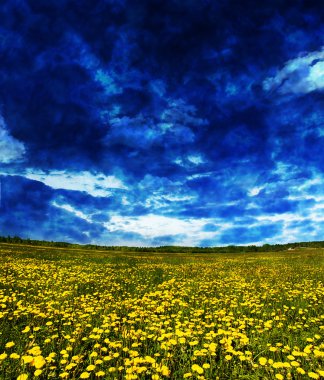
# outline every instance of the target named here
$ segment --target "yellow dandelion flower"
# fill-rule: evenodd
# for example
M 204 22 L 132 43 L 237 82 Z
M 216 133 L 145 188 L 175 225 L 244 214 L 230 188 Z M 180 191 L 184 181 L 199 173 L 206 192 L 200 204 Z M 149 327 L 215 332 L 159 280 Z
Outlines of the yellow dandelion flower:
M 39 369 L 43 367 L 46 363 L 46 362 L 43 356 L 38 356 L 34 358 L 34 362 L 33 363 L 36 369 Z
M 12 353 L 11 355 L 10 353 L 10 358 L 13 359 L 19 359 L 20 357 L 20 355 L 16 353 Z
M 28 378 L 28 374 L 24 374 L 26 373 L 19 375 L 17 378 L 17 380 L 27 380 Z
M 65 368 L 65 370 L 70 370 L 77 366 L 77 364 L 72 362 L 73 363 L 68 364 Z
M 14 346 L 16 344 L 12 341 L 7 343 L 6 343 L 5 347 L 8 348 L 10 348 Z
M 263 366 L 266 365 L 267 361 L 267 359 L 263 357 L 260 357 L 258 361 L 259 361 L 259 364 Z
M 320 377 L 317 373 L 313 372 L 308 372 L 308 377 L 312 378 L 313 379 L 319 379 Z
M 193 364 L 191 368 L 191 369 L 193 372 L 197 372 L 199 374 L 203 374 L 204 371 L 202 367 L 201 367 L 197 364 Z
M 170 372 L 169 368 L 167 366 L 163 365 L 161 369 L 161 374 L 164 376 L 169 376 Z
M 34 360 L 33 356 L 27 355 L 23 356 L 22 355 L 22 360 L 24 364 L 28 364 L 32 362 Z
M 314 349 L 314 356 L 317 357 L 324 357 L 324 352 L 316 349 Z
M 80 379 L 86 379 L 90 377 L 90 374 L 87 372 L 83 372 L 82 374 L 81 372 Z

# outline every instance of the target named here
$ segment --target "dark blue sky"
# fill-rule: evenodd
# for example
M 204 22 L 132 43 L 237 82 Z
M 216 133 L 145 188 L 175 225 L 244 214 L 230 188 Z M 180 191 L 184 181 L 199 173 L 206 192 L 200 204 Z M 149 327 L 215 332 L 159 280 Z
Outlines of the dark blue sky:
M 323 6 L 320 1 L 279 1 L 139 0 L 3 0 L 0 7 L 0 166 L 1 184 L 0 233 L 32 238 L 113 245 L 218 245 L 276 243 L 324 239 L 324 40 Z

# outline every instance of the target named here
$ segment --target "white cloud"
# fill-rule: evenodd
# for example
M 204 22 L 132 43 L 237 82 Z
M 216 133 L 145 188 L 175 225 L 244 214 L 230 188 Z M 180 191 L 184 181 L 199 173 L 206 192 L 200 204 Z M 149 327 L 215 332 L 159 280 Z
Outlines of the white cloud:
M 206 173 L 200 172 L 202 173 L 194 174 L 192 175 L 187 177 L 187 181 L 188 179 L 189 181 L 194 179 L 201 178 L 209 177 L 214 176 L 218 174 L 216 171 L 210 171 L 208 172 L 204 172 Z
M 218 227 L 218 231 L 208 232 L 203 231 L 205 224 L 213 222 L 209 219 L 188 219 L 184 220 L 172 217 L 150 214 L 148 215 L 133 217 L 116 215 L 112 216 L 109 222 L 104 223 L 105 228 L 110 232 L 125 231 L 139 234 L 146 239 L 150 239 L 168 235 L 172 236 L 179 235 L 183 235 L 179 241 L 172 244 L 174 244 L 186 246 L 187 245 L 191 246 L 198 245 L 201 240 L 213 238 L 226 228 L 232 227 L 227 223 L 218 224 L 214 223 Z
M 284 213 L 278 214 L 280 213 L 270 215 L 256 216 L 255 219 L 260 223 L 272 223 L 283 222 L 284 228 L 289 229 L 290 224 L 296 222 L 303 222 L 311 220 L 313 224 L 324 222 L 324 216 L 323 211 L 324 207 L 324 203 L 319 203 L 311 207 L 302 213 Z M 252 228 L 255 225 L 251 225 Z
M 168 194 L 161 196 L 161 198 L 171 202 L 183 202 L 190 201 L 196 198 L 196 196 L 186 195 L 175 195 Z
M 270 192 L 275 190 L 278 185 L 280 189 L 283 184 L 288 191 L 285 199 L 292 202 L 296 208 L 291 212 L 285 212 L 260 215 L 254 217 L 256 222 L 248 226 L 252 229 L 264 224 L 281 225 L 281 231 L 274 236 L 266 239 L 262 239 L 262 243 L 283 243 L 300 241 L 319 240 L 323 237 L 324 207 L 324 178 L 321 173 L 313 171 L 311 178 L 302 177 L 296 166 L 278 162 L 276 170 L 273 172 L 281 179 L 275 184 L 267 183 L 266 187 Z M 259 206 L 252 201 L 249 205 L 247 209 L 258 209 Z M 258 192 L 258 188 L 251 188 L 249 194 Z
M 259 187 L 255 187 L 251 188 L 248 192 L 248 195 L 252 197 L 255 196 L 257 196 L 264 187 L 265 186 L 257 186 Z
M 290 93 L 299 94 L 303 94 L 318 90 L 324 89 L 324 47 L 321 51 L 313 52 L 303 56 L 288 61 L 282 69 L 278 71 L 276 75 L 273 77 L 266 78 L 263 83 L 263 90 L 268 91 L 277 90 L 281 93 L 285 94 Z
M 60 189 L 82 191 L 96 197 L 106 197 L 111 195 L 111 189 L 126 189 L 125 185 L 119 179 L 114 176 L 107 176 L 103 174 L 97 174 L 95 175 L 87 171 L 79 172 L 52 171 L 47 173 L 42 171 L 33 171 L 32 169 L 28 169 L 24 175 L 27 178 L 39 181 L 55 189 Z
M 305 219 L 307 219 L 306 218 L 299 215 L 300 214 L 288 213 L 274 213 L 276 214 L 266 215 L 256 216 L 255 219 L 259 222 L 264 223 L 268 223 L 285 222 L 283 223 L 290 222 L 301 221 Z
M 205 162 L 201 155 L 197 154 L 195 155 L 189 155 L 187 158 L 190 162 L 196 165 L 199 165 Z
M 171 194 L 157 195 L 153 193 L 153 195 L 148 197 L 145 201 L 144 206 L 145 204 L 145 207 L 155 208 L 170 207 L 170 202 L 182 203 L 186 202 L 191 201 L 196 198 L 196 196 L 177 194 Z
M 110 221 L 105 224 L 105 227 L 111 232 L 119 230 L 122 230 L 134 232 L 146 237 L 156 237 L 164 235 L 171 235 L 196 233 L 199 232 L 202 227 L 206 222 L 199 220 L 182 220 L 175 218 L 168 217 L 151 214 L 137 217 L 126 217 L 117 215 L 113 216 Z
M 67 204 L 59 204 L 55 201 L 51 203 L 53 206 L 64 210 L 69 212 L 82 219 L 88 221 L 86 222 L 92 223 L 92 222 L 91 218 L 82 212 L 72 207 L 71 205 Z
M 203 157 L 199 154 L 192 154 L 183 158 L 181 157 L 177 157 L 173 162 L 178 165 L 180 166 L 187 167 L 191 167 L 194 165 L 198 166 L 206 162 Z
M 0 114 L 0 163 L 6 164 L 16 162 L 22 160 L 25 153 L 25 149 L 24 144 L 16 139 L 10 135 L 9 131 L 7 130 L 5 122 L 2 116 Z

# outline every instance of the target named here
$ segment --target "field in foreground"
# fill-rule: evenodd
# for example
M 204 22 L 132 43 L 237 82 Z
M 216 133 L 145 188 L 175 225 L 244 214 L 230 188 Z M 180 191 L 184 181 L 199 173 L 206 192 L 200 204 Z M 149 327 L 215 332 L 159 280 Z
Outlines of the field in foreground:
M 0 248 L 0 379 L 114 379 L 310 379 L 324 378 L 323 363 L 324 352 L 323 267 L 324 250 L 303 249 L 278 253 L 193 255 L 173 254 L 126 254 L 78 250 L 7 245 L 3 244 Z

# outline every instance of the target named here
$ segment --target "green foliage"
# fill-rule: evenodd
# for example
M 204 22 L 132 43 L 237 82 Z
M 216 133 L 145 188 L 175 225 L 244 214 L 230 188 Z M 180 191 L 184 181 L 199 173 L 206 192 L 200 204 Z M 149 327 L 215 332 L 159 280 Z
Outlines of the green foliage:
M 88 250 L 103 250 L 121 252 L 136 252 L 175 253 L 232 253 L 265 252 L 272 252 L 290 250 L 301 248 L 324 248 L 324 241 L 319 241 L 299 242 L 283 244 L 265 244 L 261 246 L 252 245 L 246 246 L 239 246 L 233 245 L 217 247 L 194 247 L 172 246 L 146 247 L 113 246 L 104 246 L 89 244 L 83 245 L 64 242 L 59 242 L 25 239 L 16 236 L 12 237 L 9 236 L 5 237 L 0 237 L 0 243 L 18 244 L 36 246 L 64 248 L 71 248 Z

